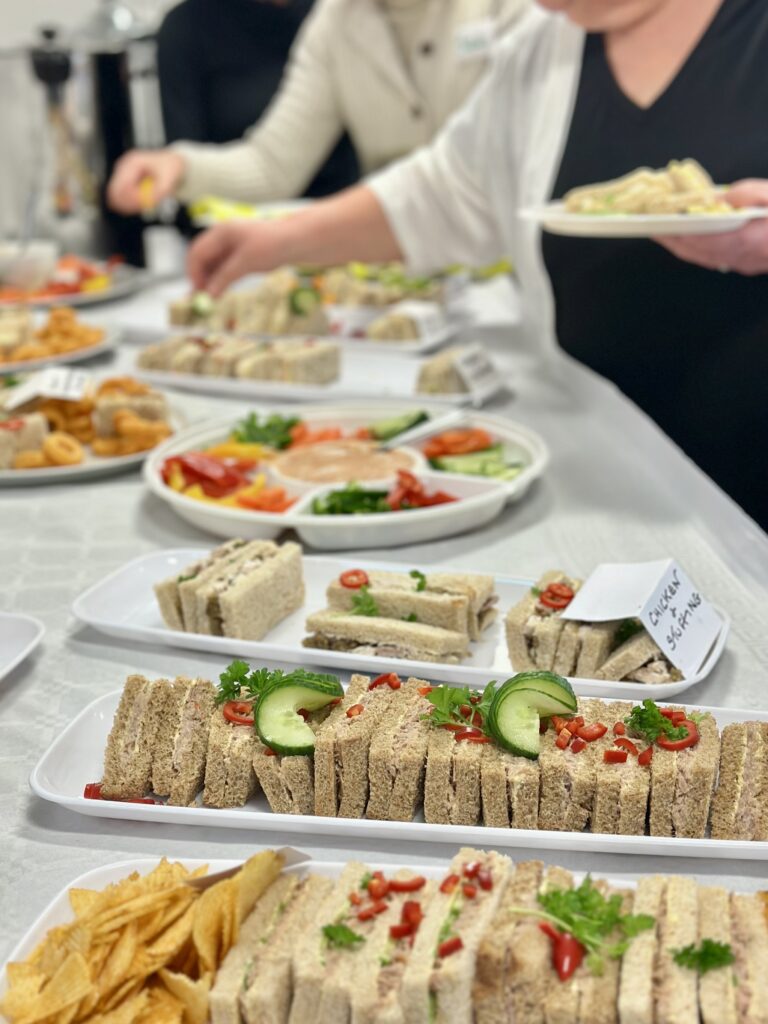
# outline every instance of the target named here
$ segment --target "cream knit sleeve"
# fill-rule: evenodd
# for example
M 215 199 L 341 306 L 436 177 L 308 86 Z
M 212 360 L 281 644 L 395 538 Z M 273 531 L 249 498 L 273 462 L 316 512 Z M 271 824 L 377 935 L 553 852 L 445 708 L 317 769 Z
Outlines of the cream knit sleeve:
M 213 194 L 236 200 L 255 203 L 300 196 L 337 142 L 344 129 L 331 71 L 330 53 L 339 7 L 333 0 L 320 0 L 305 22 L 295 42 L 278 92 L 262 118 L 240 141 L 222 145 L 175 142 L 170 148 L 185 159 L 185 174 L 177 196 L 184 202 L 205 194 Z

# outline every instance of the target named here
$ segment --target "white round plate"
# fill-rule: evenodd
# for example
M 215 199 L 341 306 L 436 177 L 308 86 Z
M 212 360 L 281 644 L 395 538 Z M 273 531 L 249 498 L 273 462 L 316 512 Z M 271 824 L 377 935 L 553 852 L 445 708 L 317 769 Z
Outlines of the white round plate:
M 540 207 L 521 210 L 522 218 L 540 223 L 544 229 L 554 234 L 570 236 L 597 238 L 650 238 L 664 236 L 699 235 L 716 234 L 737 230 L 753 219 L 768 217 L 768 208 L 748 207 L 726 213 L 696 214 L 587 214 L 566 212 L 564 202 L 552 202 Z
M 239 536 L 249 539 L 273 539 L 286 529 L 293 528 L 305 544 L 327 550 L 344 550 L 369 547 L 394 547 L 431 541 L 476 529 L 499 515 L 507 501 L 506 485 L 494 480 L 429 471 L 418 474 L 430 490 L 446 490 L 460 498 L 457 502 L 409 511 L 353 516 L 320 516 L 312 514 L 311 505 L 314 498 L 338 488 L 340 484 L 319 486 L 307 491 L 302 486 L 279 481 L 289 496 L 295 499 L 295 505 L 284 513 L 271 513 L 215 504 L 191 498 L 168 487 L 161 477 L 161 466 L 168 456 L 194 450 L 200 450 L 226 440 L 234 423 L 228 419 L 199 425 L 175 436 L 151 452 L 144 465 L 144 479 L 150 491 L 170 506 L 185 520 L 213 535 L 225 538 Z M 265 467 L 270 487 L 279 483 L 269 473 L 268 463 Z
M 111 351 L 116 348 L 121 340 L 121 331 L 110 329 L 105 331 L 104 339 L 97 344 L 79 349 L 72 352 L 36 359 L 14 362 L 0 363 L 0 375 L 24 373 L 48 366 L 86 361 Z
M 141 465 L 154 449 L 124 456 L 114 457 L 100 457 L 93 455 L 85 445 L 86 455 L 83 462 L 74 466 L 55 466 L 36 469 L 14 469 L 0 470 L 0 488 L 6 487 L 48 485 L 79 482 L 129 471 Z M 179 410 L 171 406 L 170 413 L 170 424 L 176 431 L 186 427 L 186 419 Z
M 151 279 L 146 270 L 130 266 L 124 266 L 111 271 L 112 279 L 110 286 L 102 291 L 84 292 L 67 295 L 54 296 L 46 299 L 31 300 L 28 305 L 34 308 L 45 309 L 63 306 L 75 308 L 93 306 L 128 297 L 149 284 Z M 0 306 L 17 306 L 18 302 L 8 303 L 0 300 Z

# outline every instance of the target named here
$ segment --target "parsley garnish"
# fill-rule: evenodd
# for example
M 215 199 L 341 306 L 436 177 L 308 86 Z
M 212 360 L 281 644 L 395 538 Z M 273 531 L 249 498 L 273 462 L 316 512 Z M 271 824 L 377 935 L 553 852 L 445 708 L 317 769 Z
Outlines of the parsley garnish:
M 416 591 L 420 592 L 425 590 L 427 586 L 427 580 L 425 574 L 418 570 L 416 569 L 410 571 L 409 575 L 417 581 Z
M 622 914 L 622 897 L 617 893 L 607 898 L 593 885 L 591 878 L 587 876 L 579 887 L 573 889 L 544 891 L 537 895 L 543 911 L 532 911 L 526 908 L 513 908 L 516 914 L 530 914 L 548 921 L 563 933 L 569 933 L 581 943 L 589 954 L 587 962 L 593 974 L 599 975 L 603 971 L 605 959 L 619 959 L 627 950 L 633 938 L 642 932 L 654 927 L 655 919 L 649 915 Z M 612 935 L 617 941 L 609 941 Z
M 634 706 L 629 716 L 624 721 L 633 734 L 642 735 L 650 743 L 654 743 L 662 734 L 671 740 L 684 739 L 689 731 L 684 727 L 675 727 L 669 719 L 662 715 L 656 703 L 650 699 L 645 699 L 640 706 Z
M 370 594 L 368 585 L 363 585 L 356 590 L 352 595 L 351 600 L 352 605 L 351 610 L 351 614 L 371 617 L 379 616 L 380 612 L 375 600 Z
M 629 618 L 623 620 L 619 625 L 615 634 L 613 644 L 614 649 L 619 647 L 638 633 L 643 631 L 644 627 L 640 620 L 635 618 Z
M 431 712 L 421 718 L 435 726 L 453 725 L 458 724 L 469 727 L 478 728 L 472 720 L 475 712 L 479 712 L 483 724 L 479 727 L 484 733 L 488 710 L 495 694 L 496 683 L 493 681 L 488 683 L 483 692 L 473 691 L 468 687 L 453 687 L 442 685 L 434 688 L 425 697 L 433 706 Z M 468 717 L 463 716 L 460 709 L 467 706 L 472 709 L 472 714 Z
M 276 413 L 266 417 L 262 423 L 258 414 L 250 413 L 245 419 L 239 422 L 233 432 L 235 440 L 242 443 L 259 443 L 277 449 L 287 448 L 291 443 L 291 429 L 300 423 L 299 417 L 283 417 Z
M 228 701 L 253 700 L 277 683 L 300 686 L 307 683 L 332 683 L 339 687 L 339 679 L 334 676 L 315 673 L 299 668 L 288 674 L 279 669 L 273 670 L 262 668 L 251 671 L 249 665 L 243 661 L 237 660 L 231 663 L 225 671 L 220 674 L 220 681 L 215 700 L 218 705 Z
M 366 490 L 356 483 L 349 483 L 343 488 L 333 490 L 312 500 L 312 513 L 316 515 L 346 515 L 369 514 L 392 511 L 391 507 L 386 500 L 389 492 L 376 490 Z M 403 503 L 403 509 L 407 504 Z
M 736 960 L 730 945 L 707 938 L 705 938 L 698 947 L 692 944 L 677 950 L 671 950 L 675 963 L 682 967 L 694 970 L 701 974 L 730 965 Z
M 343 949 L 353 948 L 357 945 L 365 941 L 364 937 L 358 934 L 344 924 L 330 924 L 323 927 L 322 931 L 329 945 L 334 948 Z

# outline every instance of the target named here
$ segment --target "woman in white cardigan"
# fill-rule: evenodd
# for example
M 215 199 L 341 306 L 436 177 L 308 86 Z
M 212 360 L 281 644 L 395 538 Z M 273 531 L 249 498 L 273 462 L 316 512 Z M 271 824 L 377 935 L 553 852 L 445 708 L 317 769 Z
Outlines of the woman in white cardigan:
M 190 275 L 195 286 L 217 292 L 242 274 L 290 262 L 336 263 L 353 258 L 371 261 L 404 258 L 414 269 L 425 270 L 456 261 L 478 265 L 506 256 L 513 260 L 522 289 L 527 335 L 541 350 L 555 352 L 555 344 L 609 378 L 645 409 L 682 448 L 761 523 L 768 528 L 768 495 L 762 463 L 768 431 L 768 342 L 768 218 L 725 235 L 649 240 L 564 239 L 543 233 L 520 212 L 561 196 L 569 187 L 612 178 L 645 163 L 657 167 L 673 158 L 696 157 L 722 182 L 739 182 L 727 196 L 734 205 L 768 205 L 768 149 L 764 111 L 768 108 L 768 7 L 763 0 L 541 0 L 530 13 L 502 46 L 491 75 L 432 145 L 359 186 L 277 225 L 221 228 L 200 239 L 190 254 Z
M 430 142 L 454 111 L 462 105 L 488 68 L 492 50 L 527 5 L 528 0 L 318 0 L 296 39 L 281 87 L 264 116 L 243 139 L 223 146 L 181 142 L 159 151 L 132 151 L 120 160 L 109 185 L 108 200 L 115 210 L 128 214 L 141 211 L 141 181 L 153 179 L 153 201 L 173 195 L 186 202 L 206 193 L 254 203 L 300 196 L 345 130 L 351 138 L 362 170 L 368 174 Z

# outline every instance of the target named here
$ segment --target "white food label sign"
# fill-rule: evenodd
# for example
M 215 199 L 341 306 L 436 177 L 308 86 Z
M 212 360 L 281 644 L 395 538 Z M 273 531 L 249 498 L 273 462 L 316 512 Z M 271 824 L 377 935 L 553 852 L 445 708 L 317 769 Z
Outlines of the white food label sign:
M 671 559 L 635 564 L 603 564 L 598 566 L 584 583 L 561 617 L 565 619 L 589 622 L 597 622 L 638 617 L 669 661 L 687 677 L 696 673 L 701 667 L 724 625 L 718 613 L 703 596 L 683 569 Z
M 455 33 L 455 50 L 456 56 L 461 62 L 489 56 L 496 38 L 496 20 L 491 17 L 485 17 L 468 22 L 458 27 Z
M 435 302 L 411 300 L 405 300 L 391 307 L 388 314 L 407 317 L 415 323 L 420 338 L 426 338 L 442 331 L 446 326 L 446 319 L 440 306 Z
M 50 367 L 33 374 L 22 383 L 14 388 L 5 403 L 5 409 L 15 409 L 30 401 L 40 398 L 49 398 L 75 402 L 81 400 L 87 391 L 91 379 L 90 374 L 80 370 L 74 370 L 61 367 Z
M 496 391 L 499 386 L 499 371 L 489 357 L 484 348 L 476 344 L 467 347 L 457 354 L 454 365 L 457 371 L 464 381 L 470 393 L 479 394 Z

